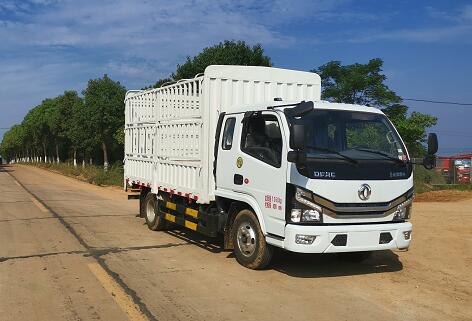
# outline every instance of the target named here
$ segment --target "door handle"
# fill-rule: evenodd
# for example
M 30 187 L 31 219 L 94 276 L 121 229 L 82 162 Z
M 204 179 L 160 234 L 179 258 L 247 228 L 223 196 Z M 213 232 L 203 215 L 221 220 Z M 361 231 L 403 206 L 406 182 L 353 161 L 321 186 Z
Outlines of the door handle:
M 237 185 L 242 185 L 243 183 L 243 176 L 239 174 L 234 174 L 234 184 Z

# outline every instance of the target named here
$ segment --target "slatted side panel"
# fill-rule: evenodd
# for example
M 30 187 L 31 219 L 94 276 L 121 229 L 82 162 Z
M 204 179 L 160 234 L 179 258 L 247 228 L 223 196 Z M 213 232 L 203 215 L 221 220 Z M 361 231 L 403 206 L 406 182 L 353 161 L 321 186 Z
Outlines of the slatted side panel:
M 125 100 L 125 120 L 127 125 L 147 123 L 154 122 L 156 117 L 156 100 L 157 94 L 156 90 L 151 90 L 153 91 L 149 91 L 136 94 L 131 94 L 130 97 Z
M 201 129 L 202 125 L 200 120 L 196 118 L 196 120 L 184 122 L 168 122 L 158 123 L 157 128 L 157 142 L 159 149 L 158 155 L 163 158 L 168 158 L 174 161 L 182 161 L 186 160 L 199 161 L 201 160 Z
M 132 94 L 126 99 L 125 154 L 125 175 L 130 181 L 151 183 L 153 189 L 160 187 L 191 194 L 198 196 L 202 195 L 203 180 L 202 173 L 202 111 L 201 107 L 202 77 L 184 81 L 157 89 Z
M 153 170 L 153 156 L 155 148 L 156 133 L 155 135 L 156 128 L 154 125 L 148 124 L 134 125 L 132 124 L 125 127 L 125 177 L 129 179 L 132 182 L 138 182 L 146 184 L 152 184 Z
M 182 82 L 160 89 L 157 95 L 158 105 L 158 111 L 157 116 L 159 121 L 178 119 L 201 118 L 200 97 L 201 79 L 191 80 Z
M 162 189 L 166 188 L 172 190 L 176 193 L 181 192 L 184 194 L 188 193 L 192 195 L 201 195 L 201 165 L 191 165 L 191 162 L 184 166 L 181 162 L 163 161 L 158 161 L 156 173 L 158 179 L 158 187 Z
M 155 145 L 156 164 L 155 181 L 159 188 L 166 188 L 178 193 L 201 197 L 207 193 L 203 190 L 202 161 L 202 144 L 203 140 L 202 119 L 203 111 L 201 107 L 202 87 L 202 77 L 184 81 L 160 89 L 157 93 L 156 134 L 157 139 Z
M 153 169 L 153 164 L 152 160 L 145 159 L 139 158 L 130 157 L 126 159 L 125 173 L 125 177 L 128 178 L 131 183 L 135 182 L 137 184 L 152 185 Z

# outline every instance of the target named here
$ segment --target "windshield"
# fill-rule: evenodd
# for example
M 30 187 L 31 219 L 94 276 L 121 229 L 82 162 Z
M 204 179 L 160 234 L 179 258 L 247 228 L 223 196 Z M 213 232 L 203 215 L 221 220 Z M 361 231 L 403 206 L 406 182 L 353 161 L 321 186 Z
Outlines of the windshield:
M 381 114 L 348 111 L 315 109 L 296 120 L 296 122 L 304 125 L 305 129 L 305 139 L 306 151 L 313 157 L 319 157 L 326 158 L 331 155 L 338 159 L 339 153 L 343 156 L 358 160 L 384 160 L 386 159 L 407 161 L 406 151 L 400 139 L 391 124 L 385 116 Z

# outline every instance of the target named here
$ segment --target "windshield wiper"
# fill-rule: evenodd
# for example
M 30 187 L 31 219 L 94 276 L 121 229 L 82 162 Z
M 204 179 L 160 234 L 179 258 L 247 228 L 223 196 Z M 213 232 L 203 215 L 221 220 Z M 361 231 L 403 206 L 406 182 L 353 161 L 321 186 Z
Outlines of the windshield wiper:
M 350 162 L 357 165 L 358 161 L 339 152 L 338 151 L 327 148 L 318 147 L 314 146 L 305 146 L 309 149 L 311 149 L 319 151 L 333 154 L 337 155 Z
M 404 164 L 406 163 L 402 160 L 386 153 L 376 150 L 360 148 L 351 148 L 354 150 L 366 152 L 383 156 L 390 160 L 394 161 L 400 164 Z

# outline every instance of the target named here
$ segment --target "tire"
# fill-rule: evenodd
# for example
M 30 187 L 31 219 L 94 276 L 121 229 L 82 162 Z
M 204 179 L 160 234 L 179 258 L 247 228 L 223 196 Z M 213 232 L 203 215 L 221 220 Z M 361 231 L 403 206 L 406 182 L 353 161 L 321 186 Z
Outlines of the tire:
M 266 241 L 256 216 L 251 210 L 245 209 L 238 213 L 233 224 L 232 231 L 232 235 L 234 247 L 234 254 L 238 262 L 245 267 L 252 269 L 263 269 L 270 263 L 273 253 L 273 248 Z
M 146 214 L 145 203 L 145 199 L 149 192 L 143 196 L 142 191 L 139 200 L 139 217 L 144 218 L 145 218 Z
M 372 256 L 373 252 L 371 251 L 366 251 L 362 252 L 350 252 L 340 253 L 338 254 L 341 259 L 348 262 L 355 263 L 360 263 L 366 260 Z
M 157 231 L 165 230 L 169 227 L 166 221 L 158 215 L 158 205 L 157 207 L 159 201 L 155 195 L 151 193 L 148 193 L 145 198 L 143 204 L 144 215 L 147 225 L 150 230 Z

